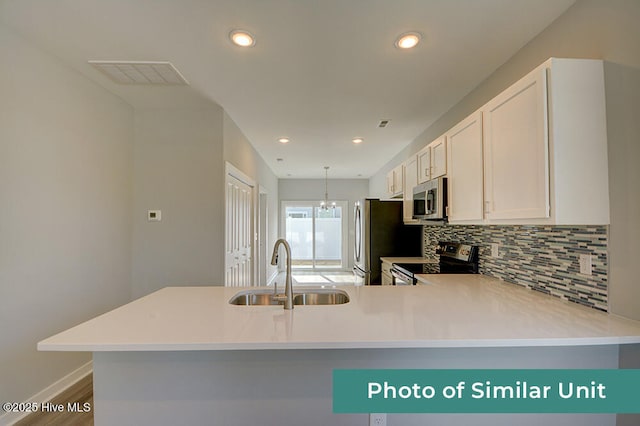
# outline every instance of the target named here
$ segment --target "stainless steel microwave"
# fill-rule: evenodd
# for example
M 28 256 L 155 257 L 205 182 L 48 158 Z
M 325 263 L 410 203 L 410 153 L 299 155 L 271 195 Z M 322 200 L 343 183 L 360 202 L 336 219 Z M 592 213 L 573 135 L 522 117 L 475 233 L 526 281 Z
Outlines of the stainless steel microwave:
M 444 220 L 447 216 L 446 212 L 447 202 L 447 177 L 440 177 L 428 181 L 422 184 L 416 186 L 413 190 L 413 218 L 425 220 Z

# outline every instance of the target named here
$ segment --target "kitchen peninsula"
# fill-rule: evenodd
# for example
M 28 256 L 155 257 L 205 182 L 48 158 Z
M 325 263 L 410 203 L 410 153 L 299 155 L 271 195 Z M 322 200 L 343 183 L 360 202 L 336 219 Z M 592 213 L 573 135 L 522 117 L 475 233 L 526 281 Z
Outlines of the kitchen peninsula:
M 39 351 L 91 351 L 94 358 L 95 424 L 217 424 L 230 425 L 261 424 L 305 424 L 366 425 L 365 414 L 331 414 L 331 371 L 341 368 L 618 368 L 619 345 L 640 344 L 640 323 L 590 309 L 480 275 L 438 275 L 421 278 L 424 285 L 400 287 L 387 286 L 341 287 L 351 297 L 348 304 L 328 306 L 298 306 L 287 312 L 280 306 L 233 306 L 227 302 L 242 289 L 219 287 L 172 287 L 163 289 L 38 343 Z M 564 424 L 615 425 L 615 415 L 562 415 L 544 416 L 563 416 Z M 390 415 L 389 424 L 423 424 L 425 415 Z M 468 424 L 468 416 L 429 415 L 443 419 L 432 424 Z M 514 415 L 496 415 L 491 424 L 511 424 Z M 540 418 L 521 414 L 517 424 L 539 424 Z

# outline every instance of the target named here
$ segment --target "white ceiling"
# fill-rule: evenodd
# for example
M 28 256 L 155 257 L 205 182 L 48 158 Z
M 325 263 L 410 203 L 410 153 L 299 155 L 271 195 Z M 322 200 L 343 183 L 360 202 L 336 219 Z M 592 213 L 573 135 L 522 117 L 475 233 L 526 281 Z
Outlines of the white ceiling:
M 202 106 L 214 101 L 225 109 L 279 178 L 324 177 L 324 165 L 330 166 L 329 178 L 369 177 L 570 6 L 573 0 L 56 0 L 2 0 L 0 18 L 7 25 L 137 108 Z M 189 82 L 191 86 L 165 87 L 117 85 L 87 63 L 88 60 L 171 61 Z M 392 44 L 399 33 L 416 30 L 424 35 L 421 45 L 410 51 L 401 51 Z M 257 44 L 248 50 L 233 46 L 227 37 L 231 30 L 239 28 L 251 31 L 257 38 Z M 392 120 L 386 129 L 376 127 L 381 118 Z M 292 139 L 286 146 L 276 142 L 283 135 Z M 366 141 L 356 146 L 350 140 L 358 135 Z

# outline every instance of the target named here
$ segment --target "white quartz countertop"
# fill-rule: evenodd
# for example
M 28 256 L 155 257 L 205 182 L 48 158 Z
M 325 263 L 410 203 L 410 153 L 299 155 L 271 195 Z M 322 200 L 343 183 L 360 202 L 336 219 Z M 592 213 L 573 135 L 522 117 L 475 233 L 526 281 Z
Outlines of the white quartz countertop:
M 417 263 L 415 264 L 424 263 L 437 263 L 440 261 L 437 259 L 432 259 L 421 257 L 380 257 L 381 261 L 393 264 L 394 263 Z
M 297 306 L 291 311 L 286 311 L 280 306 L 236 306 L 227 304 L 232 296 L 245 288 L 205 287 L 168 287 L 39 342 L 38 349 L 45 351 L 157 351 L 358 348 L 418 348 L 559 346 L 640 343 L 640 322 L 610 315 L 480 275 L 439 275 L 421 276 L 422 286 L 351 286 L 339 287 L 349 293 L 351 301 L 345 305 L 322 306 Z

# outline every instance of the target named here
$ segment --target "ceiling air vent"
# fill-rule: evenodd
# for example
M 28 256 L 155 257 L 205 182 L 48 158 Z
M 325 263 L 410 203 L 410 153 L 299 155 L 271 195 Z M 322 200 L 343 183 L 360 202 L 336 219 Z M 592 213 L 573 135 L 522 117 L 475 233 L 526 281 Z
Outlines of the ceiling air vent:
M 389 124 L 390 120 L 386 119 L 388 120 L 381 120 L 378 125 L 379 128 L 384 128 Z
M 105 74 L 113 81 L 119 84 L 164 85 L 188 85 L 187 81 L 173 65 L 169 62 L 135 61 L 103 61 L 89 60 L 90 64 Z

